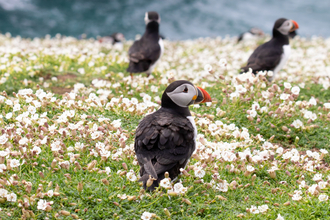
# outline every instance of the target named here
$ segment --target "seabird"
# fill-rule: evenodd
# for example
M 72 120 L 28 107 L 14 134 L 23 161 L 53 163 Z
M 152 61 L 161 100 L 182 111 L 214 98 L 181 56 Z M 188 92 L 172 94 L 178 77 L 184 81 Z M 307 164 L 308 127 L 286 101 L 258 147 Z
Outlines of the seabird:
M 160 17 L 158 13 L 153 11 L 149 11 L 151 12 L 146 12 L 145 17 L 146 28 L 145 32 L 141 38 L 133 43 L 133 44 L 129 49 L 128 54 L 129 52 L 129 66 L 126 71 L 129 72 L 132 78 L 132 73 L 141 73 L 145 72 L 149 76 L 152 72 L 155 65 L 163 53 L 164 49 L 162 38 L 160 37 L 159 32 Z
M 179 80 L 172 83 L 167 87 L 162 96 L 160 109 L 142 119 L 137 128 L 135 136 L 135 142 L 134 147 L 138 162 L 140 166 L 140 179 L 143 183 L 144 188 L 152 191 L 158 186 L 160 181 L 164 178 L 164 174 L 167 170 L 169 176 L 173 181 L 180 173 L 180 168 L 184 168 L 187 164 L 196 146 L 197 129 L 188 107 L 189 105 L 207 102 L 211 102 L 211 97 L 204 89 L 194 86 L 191 82 L 184 80 Z M 154 180 L 151 186 L 147 187 L 146 184 L 149 178 L 153 178 Z
M 113 45 L 117 44 L 118 43 L 122 43 L 123 40 L 125 40 L 124 34 L 123 34 L 119 32 L 116 32 L 112 34 L 111 35 L 102 37 L 99 39 L 97 40 L 101 43 L 109 43 Z
M 271 81 L 275 76 L 282 68 L 288 60 L 291 50 L 289 42 L 289 33 L 299 28 L 299 27 L 296 21 L 283 18 L 279 18 L 275 23 L 273 29 L 273 35 L 271 40 L 257 47 L 249 58 L 246 66 L 241 68 L 242 72 L 247 72 L 250 67 L 255 75 L 260 71 L 273 71 L 273 76 L 269 80 Z
M 238 40 L 237 42 L 244 41 L 252 39 L 254 39 L 264 36 L 264 32 L 260 29 L 255 27 L 251 28 L 250 30 L 239 35 Z

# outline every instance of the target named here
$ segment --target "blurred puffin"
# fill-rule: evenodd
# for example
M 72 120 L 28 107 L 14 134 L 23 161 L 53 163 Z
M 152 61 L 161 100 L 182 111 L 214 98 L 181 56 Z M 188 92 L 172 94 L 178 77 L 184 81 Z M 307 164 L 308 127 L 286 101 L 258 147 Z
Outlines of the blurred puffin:
M 162 38 L 160 37 L 159 32 L 160 17 L 158 13 L 153 11 L 149 11 L 151 12 L 146 12 L 145 17 L 146 28 L 145 32 L 141 38 L 133 43 L 133 44 L 129 49 L 128 54 L 129 52 L 129 66 L 126 71 L 129 72 L 132 78 L 132 73 L 141 73 L 145 72 L 149 76 L 152 72 L 155 65 L 163 53 L 164 49 Z
M 116 32 L 112 34 L 111 35 L 102 37 L 97 40 L 101 43 L 107 44 L 111 44 L 113 47 L 114 48 L 118 50 L 122 50 L 123 48 L 123 42 L 125 39 L 124 35 L 122 33 Z
M 196 140 L 197 130 L 195 124 L 188 107 L 189 105 L 207 102 L 211 102 L 211 97 L 204 89 L 194 86 L 190 81 L 180 80 L 172 83 L 167 87 L 162 96 L 160 109 L 142 119 L 137 128 L 135 136 L 135 142 L 134 147 L 138 162 L 140 166 L 140 179 L 143 183 L 144 188 L 153 191 L 158 186 L 160 181 L 164 178 L 164 174 L 167 170 L 169 176 L 173 181 L 180 173 L 180 168 L 184 168 L 187 164 L 196 147 L 195 138 Z M 154 180 L 151 186 L 147 187 L 147 182 L 149 178 L 153 178 Z
M 109 43 L 113 45 L 114 45 L 118 43 L 123 43 L 121 42 L 125 40 L 124 34 L 117 32 L 116 32 L 112 34 L 111 35 L 102 37 L 97 40 L 101 43 Z
M 257 47 L 249 58 L 246 66 L 241 68 L 241 72 L 247 72 L 250 67 L 255 75 L 260 71 L 269 71 L 269 70 L 273 71 L 273 76 L 269 80 L 271 81 L 279 71 L 280 71 L 287 61 L 290 55 L 291 49 L 289 42 L 289 33 L 299 28 L 299 27 L 296 21 L 291 20 L 283 18 L 279 18 L 275 23 L 273 29 L 273 35 L 271 40 Z
M 261 29 L 253 27 L 254 28 L 252 28 L 247 32 L 245 32 L 239 35 L 238 40 L 237 42 L 244 41 L 252 39 L 254 39 L 264 36 L 264 32 Z

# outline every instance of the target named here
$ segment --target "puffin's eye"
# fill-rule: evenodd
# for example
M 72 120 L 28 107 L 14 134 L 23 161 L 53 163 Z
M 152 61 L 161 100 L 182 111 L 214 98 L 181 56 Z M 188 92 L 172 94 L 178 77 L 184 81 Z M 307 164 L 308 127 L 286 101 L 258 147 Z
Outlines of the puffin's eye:
M 186 86 L 185 89 L 184 88 L 183 92 L 186 93 L 188 92 L 188 88 Z

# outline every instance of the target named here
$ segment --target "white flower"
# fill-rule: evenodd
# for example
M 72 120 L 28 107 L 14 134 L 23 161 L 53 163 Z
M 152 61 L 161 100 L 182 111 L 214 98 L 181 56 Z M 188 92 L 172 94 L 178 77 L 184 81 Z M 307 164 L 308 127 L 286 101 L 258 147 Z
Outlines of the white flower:
M 79 68 L 77 71 L 82 75 L 86 74 L 85 73 L 85 69 L 83 68 Z
M 296 128 L 298 128 L 303 127 L 303 123 L 298 119 L 297 119 L 291 124 Z
M 260 205 L 262 206 L 258 206 L 258 209 L 260 213 L 263 213 L 267 211 L 268 209 L 268 205 Z
M 179 194 L 185 194 L 187 190 L 187 187 L 183 187 L 182 183 L 180 182 L 176 183 L 173 187 L 174 192 L 175 192 Z
M 277 217 L 275 220 L 285 220 L 279 213 Z
M 322 180 L 322 176 L 324 175 L 320 174 L 315 174 L 313 178 L 313 181 L 318 181 Z
M 24 137 L 20 139 L 19 142 L 20 145 L 24 145 L 28 143 L 29 140 L 25 137 Z
M 262 91 L 262 93 L 261 93 L 263 98 L 266 99 L 268 99 L 270 94 L 268 91 Z
M 280 147 L 276 149 L 276 153 L 278 154 L 282 154 L 284 150 L 283 151 L 283 147 Z
M 320 149 L 320 152 L 324 154 L 328 154 L 328 151 L 325 149 Z
M 171 184 L 171 180 L 170 182 L 169 178 L 165 178 L 160 181 L 160 186 L 166 189 L 171 189 L 172 188 Z
M 2 145 L 6 143 L 8 140 L 7 136 L 8 135 L 4 134 L 0 136 L 0 144 L 2 144 Z
M 6 165 L 4 164 L 0 164 L 0 173 L 2 173 L 5 169 L 6 171 Z
M 7 113 L 5 117 L 7 118 L 5 119 L 8 119 L 12 118 L 12 114 L 13 115 L 10 111 L 10 113 Z
M 46 210 L 47 206 L 47 201 L 42 199 L 41 198 L 38 202 L 37 207 L 37 209 L 42 210 Z
M 37 146 L 34 146 L 32 150 L 33 151 L 38 155 L 41 153 L 41 148 Z
M 324 107 L 328 109 L 330 109 L 330 103 L 324 103 Z
M 14 168 L 20 166 L 20 164 L 19 160 L 15 159 L 11 159 L 13 160 L 10 160 L 10 167 Z
M 227 192 L 228 190 L 228 185 L 229 185 L 226 180 L 221 181 L 223 182 L 218 183 L 215 187 L 215 189 L 216 189 L 222 192 Z
M 317 103 L 316 99 L 313 97 L 311 97 L 308 103 L 311 105 L 314 105 L 314 107 Z
M 205 170 L 204 172 L 203 167 L 199 166 L 200 167 L 195 167 L 194 169 L 194 173 L 197 178 L 203 178 L 205 174 Z
M 7 201 L 12 202 L 16 202 L 17 199 L 17 195 L 15 193 L 11 193 L 6 195 Z
M 253 166 L 249 165 L 247 165 L 246 170 L 251 173 L 255 171 L 255 168 Z
M 285 88 L 290 89 L 291 88 L 291 84 L 287 82 L 285 82 L 284 85 Z
M 209 64 L 207 64 L 204 66 L 204 70 L 208 72 L 210 72 L 212 70 L 212 66 Z
M 53 195 L 53 190 L 49 190 L 46 194 L 48 197 L 52 197 Z
M 253 119 L 256 115 L 257 117 L 257 112 L 253 109 L 251 111 L 250 109 L 250 114 L 249 114 Z
M 293 197 L 292 195 L 292 200 L 297 201 L 301 200 L 302 198 L 301 194 L 303 193 L 299 190 L 295 190 Z
M 259 212 L 260 212 L 256 206 L 251 205 L 250 212 L 254 214 L 259 214 Z
M 296 95 L 299 95 L 300 91 L 300 88 L 298 86 L 294 86 L 293 88 L 292 86 L 291 92 Z
M 129 180 L 134 182 L 135 180 L 136 182 L 137 178 L 135 172 L 132 170 L 130 170 L 126 175 L 126 176 Z
M 321 189 L 325 189 L 327 186 L 327 182 L 323 181 L 320 181 L 319 180 L 318 185 L 320 188 Z
M 218 64 L 222 67 L 225 67 L 227 64 L 227 60 L 225 58 L 221 58 L 218 63 L 220 63 Z
M 105 167 L 105 172 L 106 170 L 107 175 L 109 175 L 111 171 L 110 167 Z
M 148 212 L 145 211 L 142 215 L 141 218 L 143 220 L 148 220 L 152 219 L 152 218 L 155 214 Z
M 237 85 L 236 87 L 235 85 L 236 91 L 236 93 L 241 93 L 242 94 L 247 92 L 247 89 L 245 88 L 241 85 Z
M 317 189 L 316 189 L 318 185 L 316 184 L 314 184 L 308 188 L 308 192 L 312 194 L 313 195 L 318 193 Z
M 119 128 L 121 125 L 121 119 L 116 119 L 118 120 L 114 120 L 111 124 L 116 128 Z
M 0 188 L 0 198 L 4 198 L 7 197 L 8 191 L 6 189 Z
M 324 194 L 320 194 L 318 198 L 320 200 L 318 201 L 324 202 L 322 201 L 327 201 L 328 199 L 328 195 Z
M 287 100 L 288 99 L 290 95 L 285 93 L 284 93 L 280 95 L 280 99 L 283 100 Z

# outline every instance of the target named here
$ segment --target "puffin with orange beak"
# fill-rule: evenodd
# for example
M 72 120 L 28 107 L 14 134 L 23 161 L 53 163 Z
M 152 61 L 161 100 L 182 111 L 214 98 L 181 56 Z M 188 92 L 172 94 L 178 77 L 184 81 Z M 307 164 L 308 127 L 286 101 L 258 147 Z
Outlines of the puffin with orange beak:
M 269 71 L 269 70 L 273 71 L 273 76 L 269 80 L 271 81 L 275 76 L 283 67 L 287 61 L 289 57 L 291 52 L 291 48 L 289 42 L 289 34 L 299 28 L 299 26 L 296 21 L 283 18 L 279 18 L 275 23 L 273 29 L 273 35 L 271 40 L 259 46 L 255 50 L 249 58 L 246 66 L 241 68 L 241 72 L 247 72 L 250 67 L 255 75 L 260 71 Z
M 142 119 L 137 128 L 135 136 L 135 142 L 134 147 L 138 162 L 140 166 L 140 179 L 143 183 L 144 188 L 152 191 L 158 186 L 160 181 L 165 178 L 165 172 L 169 172 L 169 176 L 173 181 L 180 173 L 180 168 L 184 168 L 187 164 L 195 149 L 197 132 L 196 126 L 188 107 L 189 105 L 203 103 L 212 101 L 210 95 L 202 88 L 194 86 L 191 82 L 184 80 L 179 80 L 172 83 L 167 87 L 162 96 L 160 109 Z

